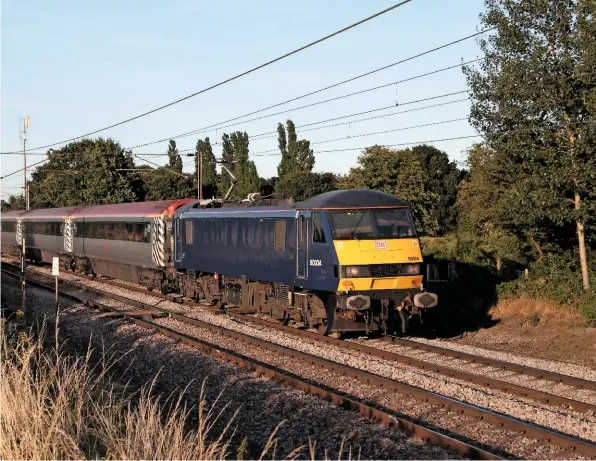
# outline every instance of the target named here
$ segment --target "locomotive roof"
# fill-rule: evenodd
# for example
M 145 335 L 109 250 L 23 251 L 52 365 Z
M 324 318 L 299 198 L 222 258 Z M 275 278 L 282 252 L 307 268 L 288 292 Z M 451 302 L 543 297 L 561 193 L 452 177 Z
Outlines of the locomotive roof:
M 199 208 L 194 204 L 188 204 L 179 208 L 175 213 L 179 215 L 196 216 L 211 214 L 220 215 L 224 214 L 251 213 L 265 212 L 270 213 L 286 213 L 298 209 L 339 209 L 407 207 L 411 206 L 408 202 L 386 193 L 378 191 L 362 189 L 341 190 L 324 193 L 298 203 L 272 206 L 265 200 L 255 202 L 233 203 L 226 203 L 225 207 Z
M 365 189 L 354 189 L 352 190 L 340 190 L 323 193 L 296 204 L 296 208 L 301 209 L 343 209 L 364 208 L 387 207 L 406 207 L 411 205 L 408 202 L 386 193 L 378 191 Z

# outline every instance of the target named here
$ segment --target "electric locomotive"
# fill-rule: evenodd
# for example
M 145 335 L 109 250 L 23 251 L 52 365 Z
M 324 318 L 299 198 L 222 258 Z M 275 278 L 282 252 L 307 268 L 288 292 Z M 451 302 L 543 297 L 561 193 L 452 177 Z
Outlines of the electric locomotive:
M 437 305 L 438 296 L 423 290 L 422 256 L 409 203 L 386 193 L 369 190 L 341 190 L 322 194 L 296 204 L 263 200 L 256 194 L 241 203 L 218 203 L 207 201 L 184 205 L 175 210 L 173 221 L 174 257 L 177 290 L 186 297 L 207 300 L 220 306 L 233 305 L 254 309 L 286 322 L 298 322 L 317 329 L 322 333 L 354 331 L 406 331 L 410 318 Z

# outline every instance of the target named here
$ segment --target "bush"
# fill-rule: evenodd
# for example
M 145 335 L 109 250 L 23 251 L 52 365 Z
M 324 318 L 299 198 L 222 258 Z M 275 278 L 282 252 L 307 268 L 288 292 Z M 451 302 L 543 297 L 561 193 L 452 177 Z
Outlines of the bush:
M 596 323 L 596 297 L 593 292 L 584 294 L 582 283 L 581 273 L 576 260 L 565 256 L 555 255 L 548 255 L 542 260 L 530 264 L 528 268 L 528 278 L 521 274 L 514 280 L 501 283 L 497 288 L 499 299 L 525 298 L 546 299 L 552 300 L 562 305 L 566 305 L 577 309 L 591 322 Z

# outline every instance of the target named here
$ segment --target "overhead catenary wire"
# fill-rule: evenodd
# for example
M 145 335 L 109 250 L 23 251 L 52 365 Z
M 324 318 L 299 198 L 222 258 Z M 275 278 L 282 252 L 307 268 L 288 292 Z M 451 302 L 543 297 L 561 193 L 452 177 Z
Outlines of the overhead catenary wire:
M 453 123 L 459 121 L 467 120 L 466 116 L 458 118 L 447 120 L 417 125 L 386 130 L 367 133 L 352 135 L 336 138 L 313 142 L 310 143 L 311 145 L 320 144 L 338 141 L 375 135 L 388 133 L 393 132 L 409 130 L 419 128 L 438 125 L 443 124 Z M 258 156 L 261 154 L 277 151 L 280 149 L 269 149 L 271 150 L 260 151 L 252 153 L 253 156 Z
M 300 133 L 315 130 L 330 128 L 388 117 L 443 106 L 471 100 L 469 97 L 405 110 L 354 120 L 343 122 L 321 127 L 314 127 L 312 126 L 344 119 L 390 109 L 395 109 L 404 106 L 455 95 L 465 93 L 469 90 L 462 90 L 462 91 L 443 94 L 425 98 L 402 102 L 398 105 L 389 105 L 364 111 L 357 112 L 331 118 L 308 123 L 296 126 Z M 277 131 L 269 131 L 250 136 L 251 141 L 256 141 L 277 136 Z M 167 153 L 144 152 L 134 153 L 145 156 L 167 156 Z M 177 151 L 180 155 L 197 149 L 193 147 Z M 49 153 L 28 153 L 28 155 L 46 155 Z M 58 154 L 58 150 L 51 153 Z
M 477 134 L 478 135 L 470 135 L 446 138 L 426 140 L 419 141 L 398 143 L 392 144 L 387 144 L 377 145 L 380 147 L 399 147 L 413 145 L 425 144 L 435 142 L 440 142 L 465 139 L 478 138 L 482 136 Z M 373 146 L 367 146 L 365 147 L 361 147 L 347 148 L 324 150 L 313 151 L 314 154 L 327 153 L 341 152 L 348 151 L 355 151 L 359 150 L 362 151 Z M 249 157 L 256 157 L 260 156 L 264 157 L 275 156 L 280 156 L 283 154 L 279 153 L 257 154 L 249 154 Z
M 453 92 L 445 95 L 440 95 L 421 100 L 407 101 L 402 103 L 398 106 L 384 106 L 380 108 L 350 114 L 310 123 L 296 126 L 300 133 L 316 130 L 329 128 L 368 121 L 381 118 L 433 108 L 471 100 L 468 98 L 463 98 L 451 101 L 419 107 L 402 111 L 398 111 L 386 114 L 338 123 L 321 127 L 313 127 L 311 126 L 356 116 L 402 106 L 453 95 Z M 271 131 L 251 136 L 251 140 L 257 140 L 266 139 L 277 136 L 277 131 Z M 305 129 L 303 127 L 312 127 Z
M 331 121 L 362 114 L 362 112 L 357 113 L 311 123 L 303 125 L 297 126 L 297 133 L 302 133 L 307 131 L 331 128 L 339 126 L 344 126 L 350 124 L 356 124 L 364 121 L 368 121 L 380 118 L 393 116 L 412 112 L 426 109 L 448 105 L 460 102 L 470 101 L 470 98 L 463 98 L 455 100 L 406 110 L 394 112 L 389 114 L 384 114 L 371 117 L 333 124 L 331 125 L 319 127 L 313 127 L 305 129 L 300 128 L 323 123 Z M 261 135 L 250 136 L 251 141 L 256 141 L 271 138 L 277 136 L 276 132 L 267 132 L 260 135 L 274 133 L 273 135 L 260 137 L 255 139 L 255 137 Z M 169 154 L 161 153 L 141 153 L 138 155 L 151 156 L 165 156 Z M 180 152 L 195 150 L 195 148 L 190 148 Z M 310 143 L 315 144 L 316 142 Z
M 243 121 L 229 125 L 221 126 L 227 123 L 239 120 L 294 101 L 313 95 L 369 75 L 427 54 L 476 36 L 480 34 L 480 32 L 467 37 L 416 55 L 360 75 L 306 94 L 239 116 L 211 125 L 187 132 L 141 144 L 132 147 L 133 149 L 163 142 L 173 139 L 177 139 L 217 129 L 222 129 L 265 118 L 326 103 L 380 89 L 401 83 L 421 78 L 483 60 L 486 58 L 480 58 L 464 62 L 396 81 L 332 98 L 297 107 L 272 114 Z M 493 29 L 489 29 L 482 32 L 483 33 Z
M 347 31 L 378 17 L 406 4 L 413 0 L 403 0 L 383 10 L 349 25 L 339 30 L 325 36 L 275 58 L 257 66 L 198 91 L 158 107 L 129 118 L 121 121 L 89 132 L 69 139 L 33 148 L 32 150 L 47 148 L 77 140 L 133 121 L 162 110 L 231 82 L 291 56 L 325 41 Z

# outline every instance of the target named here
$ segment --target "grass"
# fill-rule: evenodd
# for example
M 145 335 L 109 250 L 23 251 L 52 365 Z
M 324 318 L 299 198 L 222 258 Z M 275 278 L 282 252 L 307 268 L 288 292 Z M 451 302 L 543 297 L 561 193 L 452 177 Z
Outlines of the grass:
M 129 387 L 120 385 L 109 376 L 115 362 L 104 354 L 100 360 L 93 360 L 90 347 L 83 355 L 73 355 L 57 348 L 45 348 L 42 335 L 19 329 L 16 323 L 2 319 L 0 338 L 1 355 L 0 404 L 0 447 L 1 459 L 211 459 L 242 458 L 245 452 L 231 453 L 230 441 L 236 434 L 232 427 L 234 416 L 229 420 L 220 433 L 214 433 L 214 427 L 224 410 L 216 411 L 217 401 L 210 407 L 201 394 L 200 403 L 197 408 L 186 407 L 183 402 L 184 392 L 156 398 L 152 382 L 134 391 Z M 277 428 L 271 435 L 260 459 L 275 449 Z M 198 416 L 193 424 L 190 417 L 192 410 Z M 291 458 L 297 455 L 302 447 L 287 455 Z
M 567 306 L 563 306 L 555 301 L 546 299 L 522 298 L 502 300 L 494 307 L 489 311 L 493 318 L 504 319 L 519 316 L 521 325 L 534 326 L 541 324 L 552 322 L 558 322 L 571 325 L 579 325 L 585 323 L 585 318 L 575 309 L 571 309 Z

